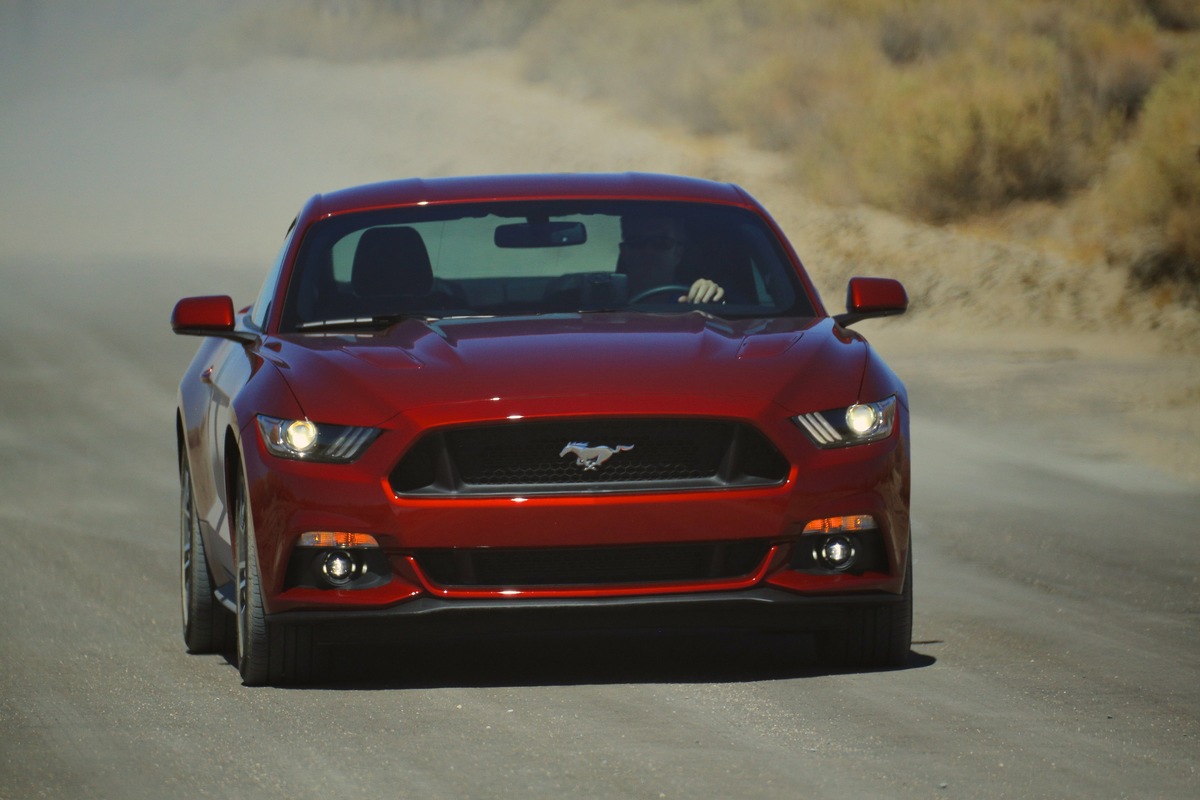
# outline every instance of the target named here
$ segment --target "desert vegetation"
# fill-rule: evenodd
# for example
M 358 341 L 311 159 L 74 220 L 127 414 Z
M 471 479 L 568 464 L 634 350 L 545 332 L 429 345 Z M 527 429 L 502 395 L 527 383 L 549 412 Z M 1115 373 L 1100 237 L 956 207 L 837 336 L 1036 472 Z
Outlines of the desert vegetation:
M 1013 231 L 1128 270 L 1131 282 L 1167 302 L 1200 306 L 1200 4 L 1192 0 L 608 0 L 312 0 L 285 20 L 274 18 L 254 35 L 278 47 L 335 58 L 434 55 L 480 48 L 511 48 L 519 54 L 526 78 L 616 105 L 632 115 L 702 135 L 738 134 L 787 156 L 797 183 L 813 198 L 836 204 L 865 203 L 934 224 L 1010 225 Z

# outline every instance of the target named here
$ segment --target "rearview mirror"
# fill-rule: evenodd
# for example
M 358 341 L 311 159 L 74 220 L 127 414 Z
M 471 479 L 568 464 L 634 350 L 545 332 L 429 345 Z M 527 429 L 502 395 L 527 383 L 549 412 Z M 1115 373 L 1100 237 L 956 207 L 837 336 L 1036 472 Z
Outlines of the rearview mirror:
M 500 248 L 541 248 L 583 245 L 587 240 L 586 228 L 581 222 L 560 222 L 530 222 L 501 225 L 495 229 L 494 240 L 495 245 Z

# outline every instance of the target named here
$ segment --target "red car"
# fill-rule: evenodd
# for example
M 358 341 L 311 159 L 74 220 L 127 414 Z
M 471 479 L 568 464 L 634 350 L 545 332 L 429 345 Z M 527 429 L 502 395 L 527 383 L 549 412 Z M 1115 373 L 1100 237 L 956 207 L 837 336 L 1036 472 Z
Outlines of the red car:
M 909 654 L 912 606 L 908 403 L 904 385 L 849 325 L 864 318 L 903 313 L 908 300 L 899 282 L 875 277 L 850 280 L 846 312 L 829 316 L 790 244 L 765 210 L 739 186 L 672 176 L 623 174 L 509 176 L 395 181 L 314 196 L 295 220 L 254 304 L 236 313 L 229 296 L 187 297 L 172 312 L 174 332 L 204 337 L 180 384 L 176 423 L 181 485 L 181 573 L 184 639 L 192 653 L 235 649 L 244 684 L 275 684 L 313 679 L 330 648 L 358 638 L 427 630 L 575 629 L 589 626 L 744 628 L 813 631 L 830 662 L 850 669 L 900 666 Z

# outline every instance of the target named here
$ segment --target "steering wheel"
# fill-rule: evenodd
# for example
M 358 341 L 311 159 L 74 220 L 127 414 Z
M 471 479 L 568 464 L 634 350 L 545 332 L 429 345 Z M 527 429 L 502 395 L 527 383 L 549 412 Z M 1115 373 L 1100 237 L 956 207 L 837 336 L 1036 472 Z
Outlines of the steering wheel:
M 650 288 L 640 292 L 629 300 L 630 304 L 636 304 L 658 294 L 669 292 L 687 294 L 691 288 L 690 286 L 675 284 L 668 284 Z

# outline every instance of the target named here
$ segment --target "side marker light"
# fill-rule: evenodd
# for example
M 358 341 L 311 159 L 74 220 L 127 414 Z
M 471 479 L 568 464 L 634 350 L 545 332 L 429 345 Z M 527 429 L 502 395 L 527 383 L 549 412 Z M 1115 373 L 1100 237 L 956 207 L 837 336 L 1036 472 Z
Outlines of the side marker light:
M 332 548 L 359 548 L 380 547 L 377 541 L 372 535 L 361 533 L 321 531 L 303 533 L 297 542 L 297 547 Z

